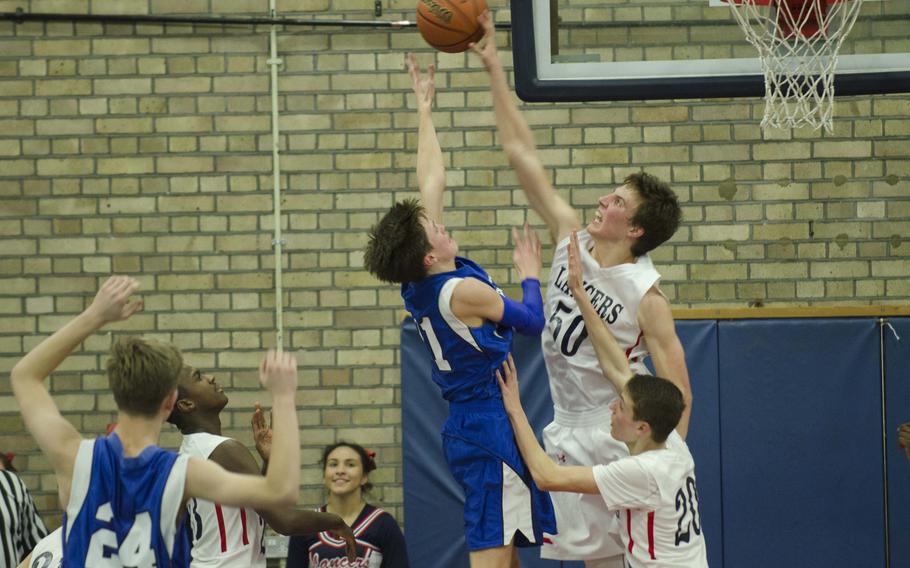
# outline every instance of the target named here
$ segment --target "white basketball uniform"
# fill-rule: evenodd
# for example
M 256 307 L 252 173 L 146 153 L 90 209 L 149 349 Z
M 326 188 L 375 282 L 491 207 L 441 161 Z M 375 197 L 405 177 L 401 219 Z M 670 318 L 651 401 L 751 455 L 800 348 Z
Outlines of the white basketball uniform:
M 667 439 L 666 449 L 653 450 L 621 459 L 607 465 L 598 465 L 593 468 L 593 474 L 602 498 L 610 510 L 617 514 L 624 546 L 626 564 L 631 568 L 707 568 L 706 545 L 701 523 L 693 459 L 686 443 L 674 430 Z
M 619 395 L 602 372 L 592 343 L 588 340 L 583 318 L 568 288 L 568 237 L 557 244 L 549 276 L 545 310 L 548 322 L 542 336 L 542 349 L 549 377 L 551 395 L 554 405 L 554 421 L 544 429 L 543 438 L 546 451 L 557 464 L 591 466 L 610 463 L 629 454 L 626 445 L 612 438 L 610 433 L 611 411 L 609 406 Z M 628 356 L 634 373 L 648 373 L 642 361 L 648 352 L 637 318 L 640 301 L 648 290 L 658 284 L 660 277 L 647 255 L 639 256 L 635 262 L 602 268 L 588 251 L 593 238 L 585 231 L 579 231 L 578 236 L 585 288 L 593 306 Z M 545 537 L 541 558 L 564 560 L 589 560 L 621 555 L 623 550 L 619 542 L 615 515 L 609 512 L 600 496 L 554 491 L 551 495 L 555 508 L 558 534 Z
M 59 568 L 62 564 L 62 528 L 58 528 L 39 541 L 33 550 L 27 568 Z
M 191 532 L 192 550 L 191 567 L 252 568 L 265 568 L 266 562 L 263 545 L 264 521 L 252 508 L 240 508 L 223 506 L 195 498 L 187 502 L 188 519 Z M 205 433 L 195 433 L 184 436 L 179 453 L 208 460 L 211 453 L 221 444 L 231 438 Z

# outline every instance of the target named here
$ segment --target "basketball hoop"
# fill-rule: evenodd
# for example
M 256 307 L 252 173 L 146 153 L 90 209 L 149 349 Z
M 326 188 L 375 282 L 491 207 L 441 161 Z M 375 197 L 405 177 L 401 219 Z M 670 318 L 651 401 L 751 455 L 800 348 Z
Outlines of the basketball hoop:
M 761 124 L 762 128 L 792 128 L 805 126 L 832 131 L 834 89 L 833 82 L 839 49 L 856 20 L 863 0 L 726 0 L 750 43 L 758 49 L 765 82 L 765 113 Z

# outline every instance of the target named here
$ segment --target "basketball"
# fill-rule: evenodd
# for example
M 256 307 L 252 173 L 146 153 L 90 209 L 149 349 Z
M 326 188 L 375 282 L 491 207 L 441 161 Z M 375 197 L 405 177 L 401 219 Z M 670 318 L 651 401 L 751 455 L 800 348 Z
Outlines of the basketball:
M 417 26 L 422 36 L 427 43 L 438 50 L 449 53 L 459 53 L 467 50 L 470 43 L 478 41 L 483 35 L 483 30 L 476 18 L 487 9 L 486 0 L 418 0 L 417 11 Z

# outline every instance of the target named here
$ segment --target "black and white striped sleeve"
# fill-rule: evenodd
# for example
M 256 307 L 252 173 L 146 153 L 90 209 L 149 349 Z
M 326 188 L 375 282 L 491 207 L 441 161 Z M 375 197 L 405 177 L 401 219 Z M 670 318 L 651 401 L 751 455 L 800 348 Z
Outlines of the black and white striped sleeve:
M 0 568 L 7 567 L 16 567 L 24 556 L 47 534 L 47 530 L 24 483 L 17 475 L 9 471 L 0 470 Z

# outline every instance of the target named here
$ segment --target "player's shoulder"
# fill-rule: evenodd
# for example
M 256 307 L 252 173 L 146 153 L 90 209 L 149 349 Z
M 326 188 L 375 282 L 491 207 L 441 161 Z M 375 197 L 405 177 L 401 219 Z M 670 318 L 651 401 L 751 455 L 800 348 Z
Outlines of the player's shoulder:
M 640 301 L 638 310 L 639 314 L 639 319 L 644 318 L 650 318 L 673 319 L 671 307 L 669 300 L 655 283 L 646 290 Z

